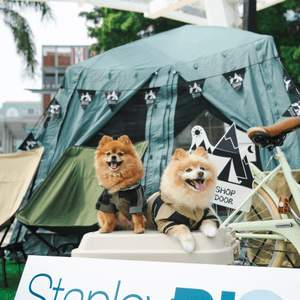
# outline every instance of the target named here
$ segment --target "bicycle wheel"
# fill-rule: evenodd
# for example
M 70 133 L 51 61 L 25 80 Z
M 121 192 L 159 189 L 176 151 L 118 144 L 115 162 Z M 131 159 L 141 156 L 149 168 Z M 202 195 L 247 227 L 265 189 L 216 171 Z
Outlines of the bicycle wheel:
M 241 253 L 238 259 L 235 263 L 241 265 L 276 267 L 280 267 L 285 256 L 286 244 L 283 240 L 265 239 L 260 239 L 256 238 L 246 239 L 242 238 L 240 241 Z M 241 213 L 237 217 L 238 222 L 262 221 L 267 220 L 279 220 L 281 217 L 277 210 L 277 207 L 269 194 L 262 188 L 253 196 L 251 208 L 248 213 Z M 274 232 L 268 231 L 250 231 L 252 233 L 261 234 L 271 234 Z M 243 233 L 251 233 L 250 232 L 240 232 Z

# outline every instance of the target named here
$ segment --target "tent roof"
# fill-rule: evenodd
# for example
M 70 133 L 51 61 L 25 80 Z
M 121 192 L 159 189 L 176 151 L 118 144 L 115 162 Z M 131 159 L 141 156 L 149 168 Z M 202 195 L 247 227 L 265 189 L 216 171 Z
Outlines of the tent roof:
M 211 26 L 206 27 L 193 25 L 185 25 L 185 26 L 165 32 L 115 48 L 85 62 L 86 66 L 93 69 L 120 69 L 129 68 L 134 69 L 160 67 L 176 64 L 184 63 L 223 52 L 266 38 L 265 36 L 242 30 L 230 28 Z
M 209 26 L 206 27 L 194 25 L 186 25 L 181 27 L 149 37 L 115 48 L 102 54 L 74 66 L 75 68 L 86 67 L 90 69 L 136 69 L 156 69 L 171 65 L 184 63 L 203 58 L 219 53 L 225 53 L 227 51 L 268 39 L 273 39 L 272 37 L 232 28 Z

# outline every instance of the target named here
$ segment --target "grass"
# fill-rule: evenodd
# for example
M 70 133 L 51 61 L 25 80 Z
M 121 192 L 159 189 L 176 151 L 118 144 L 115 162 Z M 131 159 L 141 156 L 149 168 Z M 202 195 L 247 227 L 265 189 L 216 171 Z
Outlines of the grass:
M 6 268 L 7 282 L 9 287 L 7 288 L 3 288 L 2 268 L 0 266 L 0 299 L 3 300 L 13 300 L 15 296 L 21 277 L 25 264 L 21 264 L 19 268 L 19 265 L 15 262 L 10 260 L 6 260 Z

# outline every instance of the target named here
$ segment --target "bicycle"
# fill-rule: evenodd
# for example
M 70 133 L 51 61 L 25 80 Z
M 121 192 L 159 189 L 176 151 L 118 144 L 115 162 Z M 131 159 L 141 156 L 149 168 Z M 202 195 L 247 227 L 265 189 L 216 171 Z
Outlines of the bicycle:
M 294 117 L 282 121 L 270 126 L 264 127 L 256 127 L 250 128 L 247 132 L 249 137 L 256 145 L 261 146 L 271 151 L 275 149 L 276 154 L 273 155 L 270 160 L 274 158 L 278 160 L 279 164 L 276 168 L 267 175 L 262 172 L 254 165 L 250 163 L 251 169 L 255 178 L 254 183 L 254 188 L 250 195 L 234 210 L 230 214 L 220 225 L 234 231 L 237 239 L 240 241 L 241 251 L 239 259 L 243 265 L 249 265 L 275 267 L 280 267 L 285 257 L 287 244 L 290 242 L 296 249 L 295 253 L 300 254 L 300 219 L 291 207 L 284 202 L 285 198 L 279 198 L 269 186 L 270 183 L 280 171 L 282 171 L 292 194 L 297 208 L 300 209 L 300 187 L 293 177 L 291 169 L 280 146 L 282 146 L 285 138 L 287 134 L 300 128 L 300 118 Z M 251 208 L 249 212 L 244 212 L 240 209 L 249 201 L 251 201 Z M 285 212 L 282 210 L 286 208 Z

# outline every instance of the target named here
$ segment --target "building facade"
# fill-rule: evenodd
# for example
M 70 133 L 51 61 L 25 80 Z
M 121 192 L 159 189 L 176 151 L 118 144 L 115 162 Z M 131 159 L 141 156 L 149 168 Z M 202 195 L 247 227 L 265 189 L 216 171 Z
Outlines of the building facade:
M 42 106 L 44 110 L 45 110 L 55 95 L 61 84 L 65 73 L 67 68 L 83 61 L 91 57 L 92 53 L 89 51 L 88 46 L 84 46 L 68 45 L 70 46 L 57 45 L 45 46 L 45 44 L 42 48 L 42 89 L 28 89 L 33 92 L 42 94 Z
M 31 132 L 35 125 L 38 121 L 42 114 L 42 109 L 41 102 L 7 102 L 3 104 L 0 114 L 0 153 L 10 153 L 15 152 L 23 141 L 26 136 Z
M 41 117 L 44 111 L 48 106 L 55 95 L 60 86 L 67 68 L 83 61 L 91 57 L 91 53 L 88 48 L 90 46 L 80 46 L 72 45 L 64 46 L 55 45 L 51 46 L 42 46 L 42 89 L 27 89 L 33 92 L 41 94 L 41 102 L 8 102 L 4 103 L 0 112 L 0 153 L 11 153 L 16 151 L 20 145 L 30 132 L 34 131 L 34 127 L 35 125 Z

